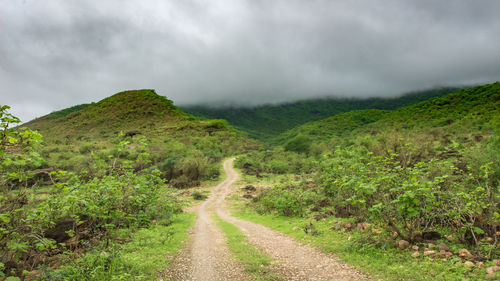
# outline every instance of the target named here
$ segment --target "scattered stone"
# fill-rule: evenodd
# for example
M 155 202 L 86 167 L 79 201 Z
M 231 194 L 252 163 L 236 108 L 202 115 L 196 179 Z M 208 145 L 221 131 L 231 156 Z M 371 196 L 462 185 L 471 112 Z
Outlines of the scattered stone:
M 444 243 L 440 243 L 438 246 L 438 248 L 440 251 L 444 251 L 446 252 L 450 251 L 449 247 Z
M 301 230 L 300 229 L 300 228 L 296 226 L 291 229 L 295 231 Z
M 420 252 L 416 251 L 417 252 L 414 252 L 411 256 L 415 258 L 419 257 L 420 256 Z
M 496 232 L 495 235 L 496 236 L 500 236 L 500 232 Z
M 445 262 L 448 260 L 445 258 L 443 258 L 442 261 Z
M 486 236 L 485 241 L 489 243 L 494 243 L 495 240 L 491 237 L 487 237 Z
M 430 256 L 436 254 L 436 251 L 432 250 L 429 250 L 424 252 L 424 256 Z
M 401 249 L 405 249 L 409 247 L 409 242 L 405 240 L 400 240 L 398 243 L 398 247 Z
M 467 261 L 463 264 L 467 267 L 470 268 L 475 267 L 475 264 L 474 263 L 470 261 Z
M 500 266 L 500 260 L 498 259 L 494 259 L 493 262 L 494 264 Z
M 440 252 L 436 255 L 441 258 L 445 258 L 446 257 L 446 253 L 448 253 L 444 250 L 440 250 Z
M 322 214 L 317 214 L 314 216 L 314 220 L 317 221 L 319 221 L 325 218 L 324 217 Z
M 432 243 L 428 243 L 428 248 L 431 249 L 435 247 L 436 246 Z
M 453 256 L 454 254 L 451 252 L 446 252 L 446 257 L 449 258 Z
M 352 230 L 354 227 L 352 223 L 348 222 L 346 222 L 344 226 L 346 230 L 347 229 L 348 230 Z
M 435 262 L 435 259 L 431 258 L 428 260 L 431 262 Z
M 483 262 L 479 262 L 475 265 L 479 268 L 484 268 L 485 266 Z
M 495 278 L 495 274 L 493 272 L 492 274 L 488 274 L 484 277 L 487 279 L 491 279 Z
M 363 223 L 359 223 L 357 224 L 357 228 L 360 230 L 366 230 L 368 227 L 368 223 L 364 222 Z
M 500 266 L 494 266 L 486 268 L 486 273 L 489 274 L 493 274 L 499 271 L 500 271 Z
M 247 193 L 243 195 L 243 198 L 250 199 L 254 198 L 253 197 L 253 195 L 248 193 Z
M 466 249 L 462 249 L 460 250 L 459 251 L 459 256 L 463 258 L 472 258 L 472 254 Z
M 243 189 L 247 191 L 256 191 L 256 190 L 255 186 L 251 185 L 248 185 L 243 188 Z
M 448 240 L 451 241 L 455 238 L 454 237 L 453 235 L 447 235 L 443 236 Z
M 415 245 L 411 247 L 413 249 L 411 250 L 418 251 L 419 249 L 419 247 Z

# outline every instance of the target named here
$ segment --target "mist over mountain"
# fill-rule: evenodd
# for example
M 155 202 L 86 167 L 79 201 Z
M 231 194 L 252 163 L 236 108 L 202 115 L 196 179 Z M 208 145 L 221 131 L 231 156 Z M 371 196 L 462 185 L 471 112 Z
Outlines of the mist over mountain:
M 25 121 L 74 105 L 102 99 L 112 92 L 142 88 L 155 89 L 179 105 L 198 104 L 217 104 L 258 105 L 327 96 L 352 97 L 390 97 L 405 92 L 439 86 L 457 86 L 495 82 L 500 76 L 500 21 L 498 15 L 500 2 L 492 0 L 476 2 L 457 0 L 452 4 L 433 1 L 251 1 L 247 0 L 225 1 L 124 1 L 112 0 L 104 2 L 55 0 L 48 3 L 37 1 L 0 1 L 0 94 L 3 103 L 12 105 L 15 114 Z

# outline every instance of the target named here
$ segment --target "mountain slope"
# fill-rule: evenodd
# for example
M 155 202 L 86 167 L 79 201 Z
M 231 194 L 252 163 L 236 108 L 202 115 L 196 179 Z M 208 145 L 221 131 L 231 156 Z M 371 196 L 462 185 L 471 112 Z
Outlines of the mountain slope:
M 336 139 L 340 141 L 349 141 L 361 135 L 375 135 L 379 133 L 389 134 L 394 131 L 415 134 L 431 130 L 440 129 L 440 134 L 457 137 L 469 137 L 473 135 L 481 136 L 500 133 L 500 82 L 466 89 L 440 97 L 436 97 L 419 103 L 391 111 L 369 110 L 352 111 L 340 114 L 321 120 L 304 124 L 279 135 L 272 141 L 282 144 L 299 134 L 306 136 L 316 142 L 326 142 Z
M 225 120 L 199 120 L 176 107 L 170 100 L 156 94 L 154 90 L 134 90 L 119 93 L 95 103 L 68 108 L 28 122 L 23 126 L 39 130 L 44 137 L 45 146 L 42 153 L 48 161 L 47 166 L 76 171 L 86 170 L 97 174 L 99 170 L 91 165 L 93 157 L 106 159 L 109 154 L 120 155 L 123 159 L 138 160 L 139 154 L 123 154 L 117 144 L 125 142 L 135 147 L 147 144 L 146 152 L 150 154 L 153 162 L 162 172 L 164 177 L 176 186 L 183 187 L 198 183 L 202 179 L 218 175 L 218 162 L 224 157 L 256 148 L 259 144 L 249 139 L 229 126 Z
M 458 88 L 442 88 L 425 91 L 421 91 L 407 94 L 397 98 L 381 98 L 359 99 L 336 98 L 314 99 L 306 100 L 276 105 L 268 105 L 246 108 L 237 107 L 221 108 L 215 108 L 204 106 L 186 106 L 181 108 L 185 111 L 201 118 L 218 118 L 227 120 L 230 124 L 243 131 L 248 133 L 250 137 L 268 141 L 279 134 L 296 126 L 309 122 L 323 119 L 333 115 L 354 110 L 369 109 L 395 109 L 422 101 L 432 97 L 441 96 L 458 90 Z
M 148 124 L 152 125 L 176 122 L 193 118 L 179 109 L 169 100 L 164 97 L 157 95 L 154 90 L 134 90 L 121 92 L 95 103 L 76 106 L 49 114 L 45 116 L 26 123 L 28 127 L 40 129 L 44 135 L 51 135 L 59 134 L 60 137 L 71 137 L 75 134 L 86 135 L 98 135 L 103 130 L 117 132 L 121 130 L 127 130 L 145 128 Z

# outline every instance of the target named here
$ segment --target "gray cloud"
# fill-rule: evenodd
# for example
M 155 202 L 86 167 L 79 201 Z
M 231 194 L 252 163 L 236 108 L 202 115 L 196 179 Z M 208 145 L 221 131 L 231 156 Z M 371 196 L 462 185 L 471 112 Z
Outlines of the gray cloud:
M 396 0 L 355 1 L 257 0 L 206 1 L 202 0 L 171 1 L 155 0 L 131 1 L 111 0 L 104 1 L 76 0 L 24 1 L 0 0 L 0 104 L 13 105 L 13 112 L 25 121 L 68 106 L 99 100 L 121 90 L 152 87 L 178 104 L 202 103 L 237 104 L 257 104 L 328 95 L 361 97 L 374 96 L 392 96 L 403 92 L 436 86 L 492 82 L 500 79 L 500 2 L 495 0 L 470 1 Z

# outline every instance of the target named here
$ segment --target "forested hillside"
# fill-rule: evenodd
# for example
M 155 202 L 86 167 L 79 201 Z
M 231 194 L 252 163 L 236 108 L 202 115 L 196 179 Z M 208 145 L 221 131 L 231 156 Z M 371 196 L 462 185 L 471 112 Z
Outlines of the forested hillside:
M 334 98 L 312 99 L 274 105 L 267 105 L 252 107 L 226 107 L 188 106 L 181 107 L 183 110 L 201 118 L 214 118 L 227 120 L 230 124 L 243 131 L 248 133 L 249 136 L 260 140 L 268 141 L 279 134 L 296 126 L 309 122 L 326 118 L 333 115 L 354 110 L 371 109 L 395 109 L 422 101 L 430 98 L 444 95 L 460 89 L 450 87 L 409 93 L 396 98 L 370 98 L 366 99 Z

